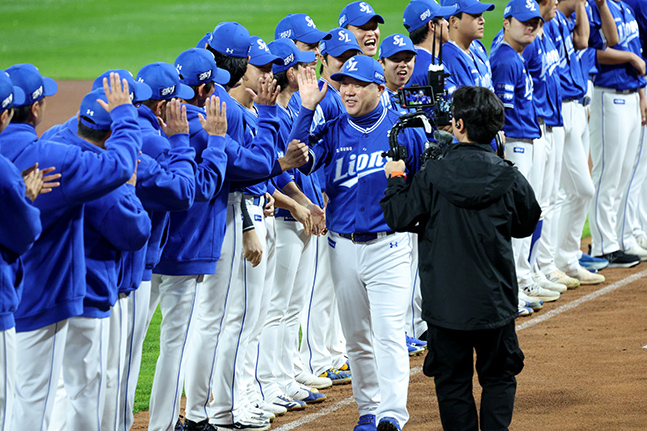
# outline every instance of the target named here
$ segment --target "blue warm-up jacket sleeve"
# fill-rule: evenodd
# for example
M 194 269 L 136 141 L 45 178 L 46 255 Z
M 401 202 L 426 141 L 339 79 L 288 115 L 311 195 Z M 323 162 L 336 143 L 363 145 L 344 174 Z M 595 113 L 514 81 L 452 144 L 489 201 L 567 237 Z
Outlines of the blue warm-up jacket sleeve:
M 2 204 L 0 208 L 0 246 L 20 255 L 29 250 L 40 234 L 42 229 L 40 218 L 40 211 L 32 205 L 30 200 L 25 195 L 25 186 L 21 174 L 9 160 L 0 155 L 0 200 Z
M 188 209 L 193 203 L 195 196 L 195 174 L 196 170 L 195 155 L 195 150 L 189 146 L 189 134 L 181 133 L 168 138 L 172 148 L 167 152 L 167 156 L 163 163 L 159 163 L 151 157 L 145 154 L 140 155 L 140 163 L 137 169 L 137 181 L 136 192 L 145 209 L 149 211 L 179 211 Z
M 150 235 L 151 229 L 151 221 L 141 202 L 136 195 L 135 188 L 129 184 L 125 184 L 101 199 L 87 204 L 85 208 L 86 214 L 85 220 L 94 229 L 102 235 L 116 249 L 123 251 L 136 251 L 145 246 Z
M 87 151 L 83 151 L 78 147 L 70 146 L 65 158 L 64 165 L 60 170 L 57 166 L 57 171 L 64 174 L 60 182 L 61 193 L 72 204 L 79 204 L 96 199 L 108 193 L 128 181 L 134 172 L 141 145 L 141 132 L 136 119 L 138 114 L 132 104 L 116 106 L 110 113 L 113 121 L 111 127 L 112 133 L 105 143 L 105 152 L 98 153 Z
M 226 154 L 227 137 L 209 135 L 207 139 L 207 146 L 201 154 L 202 162 L 198 164 L 196 172 L 196 195 L 195 200 L 198 202 L 207 202 L 214 198 L 220 191 L 224 182 L 228 159 L 228 154 Z

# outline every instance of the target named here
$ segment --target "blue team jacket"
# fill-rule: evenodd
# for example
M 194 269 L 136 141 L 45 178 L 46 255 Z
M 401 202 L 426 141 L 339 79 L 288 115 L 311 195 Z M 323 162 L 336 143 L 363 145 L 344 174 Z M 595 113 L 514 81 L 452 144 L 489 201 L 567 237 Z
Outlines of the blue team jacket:
M 0 155 L 0 200 L 1 204 L 0 211 L 0 331 L 4 331 L 15 326 L 14 315 L 21 297 L 24 273 L 20 256 L 31 248 L 41 232 L 40 212 L 25 195 L 25 186 L 20 171 L 6 158 Z
M 232 109 L 236 103 L 230 102 L 227 106 L 228 134 L 225 138 L 206 134 L 199 121 L 198 114 L 204 115 L 203 109 L 187 104 L 187 115 L 190 125 L 190 144 L 196 151 L 196 159 L 198 163 L 198 174 L 196 178 L 196 202 L 189 210 L 171 213 L 171 226 L 168 243 L 163 252 L 160 262 L 154 269 L 154 273 L 174 275 L 214 274 L 224 238 L 226 223 L 226 207 L 231 181 L 246 181 L 268 177 L 276 170 L 274 147 L 278 125 L 276 121 L 276 106 L 259 106 L 259 118 L 258 133 L 251 148 L 243 147 L 229 135 L 229 125 L 238 124 L 242 127 L 241 118 L 228 119 L 232 116 L 242 115 L 239 110 Z M 220 184 L 211 183 L 208 179 L 219 180 Z M 226 177 L 227 181 L 221 182 Z
M 82 139 L 70 133 L 56 135 L 49 141 L 39 141 L 33 126 L 25 123 L 10 124 L 0 136 L 1 152 L 20 169 L 24 169 L 38 162 L 41 168 L 53 166 L 62 174 L 61 185 L 48 194 L 39 197 L 34 203 L 41 213 L 42 233 L 32 248 L 23 256 L 25 280 L 23 297 L 14 315 L 16 319 L 16 331 L 21 332 L 35 330 L 82 313 L 85 294 L 85 262 L 83 238 L 83 211 L 85 203 L 100 198 L 123 184 L 132 176 L 141 144 L 141 135 L 136 120 L 136 111 L 132 105 L 121 105 L 111 110 L 112 124 L 112 135 L 106 142 L 106 151 L 99 154 L 81 150 L 74 142 Z

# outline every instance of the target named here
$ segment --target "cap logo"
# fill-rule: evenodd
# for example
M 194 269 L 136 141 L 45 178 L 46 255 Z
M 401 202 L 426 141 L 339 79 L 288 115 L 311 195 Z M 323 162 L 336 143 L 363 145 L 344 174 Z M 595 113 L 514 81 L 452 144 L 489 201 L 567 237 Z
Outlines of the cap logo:
M 226 53 L 229 54 L 233 54 L 234 52 L 234 50 L 230 48 L 226 48 Z
M 384 80 L 384 76 L 378 72 L 375 72 L 374 75 L 374 77 L 382 81 Z
M 314 22 L 311 17 L 307 16 L 306 15 L 305 19 L 307 23 L 308 26 L 316 29 L 316 26 Z
M 130 101 L 133 102 L 134 98 L 134 92 L 130 92 L 129 95 Z
M 182 66 L 181 64 L 177 64 L 176 66 L 176 70 L 178 71 L 179 74 L 181 72 Z
M 266 44 L 263 40 L 259 39 L 258 38 L 257 42 L 259 49 L 263 51 L 268 52 L 269 50 Z
M 211 69 L 198 75 L 198 79 L 199 81 L 203 81 L 208 79 L 211 77 L 212 73 Z
M 3 100 L 1 105 L 2 107 L 2 109 L 4 109 L 12 103 L 13 99 L 13 93 Z
M 279 39 L 286 38 L 290 38 L 292 31 L 293 30 L 289 29 L 279 34 Z
M 535 11 L 536 9 L 535 3 L 536 4 L 535 0 L 526 0 L 526 8 L 532 11 Z
M 346 70 L 349 71 L 357 71 L 357 60 L 352 58 L 346 62 Z
M 290 55 L 284 58 L 284 65 L 287 65 L 293 62 L 294 60 L 294 53 L 291 53 Z
M 398 47 L 402 47 L 406 46 L 406 43 L 404 39 L 399 35 L 395 35 L 393 41 L 393 45 L 400 46 Z
M 342 27 L 343 27 L 347 19 L 347 15 L 345 14 L 341 16 L 339 20 L 339 26 Z
M 167 96 L 174 93 L 175 91 L 176 86 L 174 84 L 174 86 L 163 88 L 160 91 L 160 95 L 163 96 Z
M 351 40 L 347 32 L 343 31 L 340 31 L 339 34 L 339 41 L 341 41 L 345 43 L 350 43 L 351 41 Z
M 31 95 L 32 100 L 34 100 L 41 96 L 43 93 L 43 88 L 41 85 L 39 88 L 34 91 Z
M 144 80 L 142 77 L 138 77 L 137 80 L 137 82 L 142 82 L 143 84 Z
M 358 5 L 360 6 L 360 11 L 366 13 L 372 13 L 372 11 L 371 6 L 364 2 L 362 2 Z
M 424 21 L 425 20 L 431 16 L 431 12 L 430 9 L 426 9 L 419 17 L 420 21 Z
M 94 111 L 90 109 L 87 109 L 86 111 L 86 115 L 91 116 L 89 117 L 93 117 L 94 113 Z

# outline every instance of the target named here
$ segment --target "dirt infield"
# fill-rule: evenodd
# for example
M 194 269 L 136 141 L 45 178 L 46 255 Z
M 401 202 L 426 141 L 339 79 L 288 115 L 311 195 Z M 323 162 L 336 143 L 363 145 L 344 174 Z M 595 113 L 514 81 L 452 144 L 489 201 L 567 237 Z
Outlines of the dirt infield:
M 623 430 L 647 430 L 647 322 L 647 262 L 631 269 L 609 269 L 602 271 L 608 282 L 598 286 L 584 286 L 565 293 L 563 298 L 530 317 L 517 319 L 519 340 L 526 357 L 524 371 L 519 375 L 516 408 L 511 429 L 540 431 Z M 357 421 L 357 412 L 349 384 L 323 391 L 329 397 L 325 402 L 296 413 L 291 413 L 276 420 L 271 429 L 283 431 L 293 430 L 351 430 Z M 408 403 L 411 418 L 405 429 L 411 431 L 441 430 L 433 381 L 420 373 L 423 356 L 411 359 L 412 371 Z M 91 83 L 86 81 L 60 81 L 58 94 L 48 100 L 46 119 L 37 129 L 40 134 L 53 124 L 62 123 L 76 113 L 83 95 L 90 90 Z M 137 415 L 134 430 L 147 430 L 148 414 L 144 412 Z M 475 378 L 474 385 L 478 402 L 479 387 Z

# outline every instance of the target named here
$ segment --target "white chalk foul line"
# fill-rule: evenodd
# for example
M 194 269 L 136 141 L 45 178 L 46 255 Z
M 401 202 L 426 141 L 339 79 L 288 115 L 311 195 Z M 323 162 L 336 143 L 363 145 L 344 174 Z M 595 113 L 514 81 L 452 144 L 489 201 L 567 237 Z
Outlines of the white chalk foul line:
M 516 331 L 518 332 L 533 326 L 565 312 L 636 281 L 647 276 L 647 270 L 645 270 L 627 277 L 612 284 L 559 307 L 542 314 L 516 326 Z M 297 420 L 290 422 L 274 430 L 276 431 L 289 431 L 320 418 L 352 403 L 355 399 L 351 396 L 315 413 L 303 417 Z M 412 376 L 416 375 L 422 371 L 422 366 L 418 366 L 411 369 L 410 374 Z M 647 350 L 647 345 L 643 347 Z

